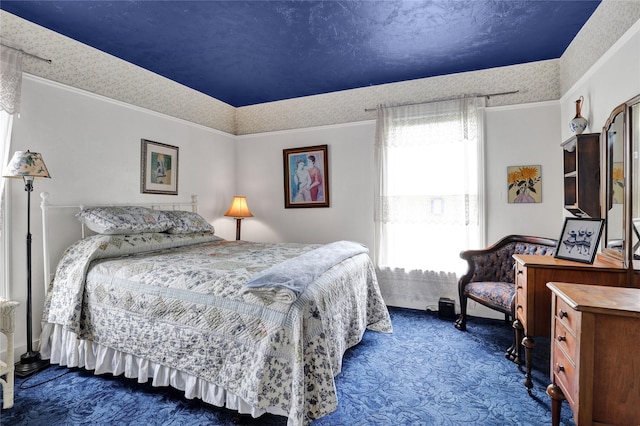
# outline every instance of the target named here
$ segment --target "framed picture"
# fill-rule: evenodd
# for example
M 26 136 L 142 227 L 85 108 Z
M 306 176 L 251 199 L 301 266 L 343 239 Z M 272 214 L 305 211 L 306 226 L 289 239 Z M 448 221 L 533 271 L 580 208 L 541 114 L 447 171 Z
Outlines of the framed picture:
M 555 257 L 558 258 L 593 264 L 603 228 L 604 219 L 584 218 L 566 218 L 561 235 L 556 248 Z
M 328 167 L 327 144 L 315 146 L 283 150 L 284 182 L 284 188 L 285 208 L 322 207 L 329 207 L 329 172 Z
M 542 203 L 541 165 L 532 165 L 530 166 L 507 166 L 508 195 L 508 203 Z
M 142 139 L 141 144 L 141 193 L 178 195 L 178 156 L 179 148 L 174 146 Z

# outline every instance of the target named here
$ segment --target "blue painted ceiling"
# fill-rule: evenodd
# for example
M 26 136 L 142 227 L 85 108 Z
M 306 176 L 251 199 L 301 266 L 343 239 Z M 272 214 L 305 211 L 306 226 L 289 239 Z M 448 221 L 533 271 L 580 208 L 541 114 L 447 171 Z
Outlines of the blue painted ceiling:
M 496 0 L 314 1 L 308 0 L 282 1 L 23 1 L 1 0 L 0 9 L 122 59 L 237 107 L 380 84 L 559 58 L 599 4 L 600 0 Z

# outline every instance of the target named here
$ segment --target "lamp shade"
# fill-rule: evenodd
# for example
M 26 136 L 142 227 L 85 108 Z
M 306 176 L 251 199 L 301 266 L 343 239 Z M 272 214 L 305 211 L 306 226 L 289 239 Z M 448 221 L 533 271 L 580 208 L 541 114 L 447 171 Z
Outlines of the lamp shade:
M 25 178 L 29 177 L 36 178 L 50 178 L 49 173 L 40 153 L 31 152 L 28 150 L 26 151 L 16 151 L 11 160 L 3 172 L 3 177 L 8 178 Z
M 245 196 L 234 196 L 231 204 L 229 210 L 223 215 L 226 216 L 237 218 L 253 217 L 253 216 L 247 205 L 246 198 Z

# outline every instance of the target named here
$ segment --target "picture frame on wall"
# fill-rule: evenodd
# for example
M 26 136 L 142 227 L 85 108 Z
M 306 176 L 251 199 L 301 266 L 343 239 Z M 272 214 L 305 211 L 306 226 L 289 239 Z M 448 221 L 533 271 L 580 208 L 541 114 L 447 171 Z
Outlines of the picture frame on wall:
M 542 169 L 541 165 L 529 165 L 527 166 L 507 166 L 508 199 L 508 203 L 522 204 L 523 203 L 542 203 Z
M 178 159 L 179 151 L 178 147 L 165 144 L 144 139 L 141 139 L 141 193 L 154 194 L 178 195 L 178 167 L 179 163 Z
M 555 257 L 557 258 L 592 264 L 594 261 L 604 224 L 604 219 L 588 218 L 576 218 L 568 217 L 565 220 L 561 234 L 556 247 Z
M 328 144 L 283 150 L 284 198 L 285 208 L 330 207 L 329 186 Z

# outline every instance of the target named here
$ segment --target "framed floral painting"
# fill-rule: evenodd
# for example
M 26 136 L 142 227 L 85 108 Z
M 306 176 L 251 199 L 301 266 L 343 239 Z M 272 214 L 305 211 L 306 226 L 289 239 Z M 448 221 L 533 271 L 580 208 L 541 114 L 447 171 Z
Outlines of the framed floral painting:
M 179 148 L 174 146 L 148 140 L 141 139 L 141 193 L 178 195 L 178 156 Z
M 541 165 L 530 165 L 528 166 L 509 166 L 507 169 L 508 191 L 508 203 L 542 203 L 541 178 Z
M 329 207 L 329 182 L 327 145 L 313 146 L 283 150 L 284 174 L 284 184 L 285 208 L 312 207 Z

